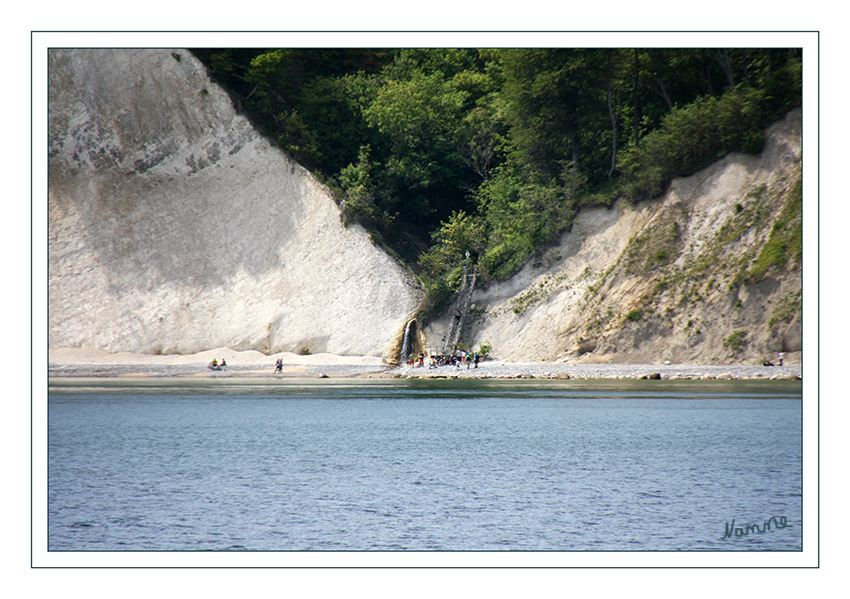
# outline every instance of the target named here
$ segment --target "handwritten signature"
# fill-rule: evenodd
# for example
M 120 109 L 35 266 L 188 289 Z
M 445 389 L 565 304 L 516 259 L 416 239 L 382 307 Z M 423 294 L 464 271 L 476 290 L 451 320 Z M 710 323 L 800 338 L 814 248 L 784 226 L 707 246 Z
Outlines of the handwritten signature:
M 773 516 L 762 525 L 756 524 L 751 524 L 744 526 L 735 526 L 734 518 L 731 523 L 726 522 L 725 533 L 721 540 L 736 537 L 738 538 L 748 536 L 751 532 L 762 534 L 773 529 L 781 529 L 793 526 L 788 523 L 786 516 Z

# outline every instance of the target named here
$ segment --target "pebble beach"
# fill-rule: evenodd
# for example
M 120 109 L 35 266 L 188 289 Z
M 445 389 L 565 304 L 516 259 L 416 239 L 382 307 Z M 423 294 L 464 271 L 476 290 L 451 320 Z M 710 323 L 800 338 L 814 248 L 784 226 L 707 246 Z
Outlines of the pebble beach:
M 516 363 L 505 361 L 482 361 L 476 369 L 473 365 L 429 367 L 387 365 L 380 357 L 369 356 L 303 355 L 284 353 L 269 356 L 255 351 L 239 352 L 226 348 L 189 355 L 174 355 L 168 356 L 124 353 L 114 354 L 98 351 L 75 349 L 49 350 L 48 373 L 50 378 L 73 377 L 264 377 L 287 378 L 343 378 L 528 379 L 659 379 L 682 380 L 802 380 L 802 364 L 788 364 L 781 366 L 743 365 L 618 364 L 574 364 L 562 362 Z M 227 365 L 223 370 L 212 370 L 208 366 L 215 359 L 219 364 L 223 359 Z M 283 365 L 281 373 L 275 373 L 275 364 L 279 358 Z
M 802 380 L 802 370 L 799 364 L 779 367 L 751 366 L 740 366 L 656 365 L 533 363 L 483 362 L 477 368 L 445 366 L 433 369 L 412 367 L 395 368 L 377 376 L 384 378 L 459 378 L 534 379 L 652 379 L 689 380 Z

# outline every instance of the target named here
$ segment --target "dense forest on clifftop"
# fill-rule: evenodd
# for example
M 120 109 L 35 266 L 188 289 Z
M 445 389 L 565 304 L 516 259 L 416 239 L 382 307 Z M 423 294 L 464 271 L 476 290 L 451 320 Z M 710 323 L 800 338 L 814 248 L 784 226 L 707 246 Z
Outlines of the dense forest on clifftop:
M 508 277 L 536 250 L 570 227 L 579 208 L 658 196 L 671 178 L 695 172 L 730 151 L 761 152 L 763 127 L 801 103 L 802 57 L 799 49 L 656 49 L 193 49 L 215 79 L 229 90 L 238 108 L 281 147 L 319 176 L 336 196 L 347 222 L 360 222 L 381 243 L 414 267 L 428 288 L 430 308 L 436 308 L 459 286 L 462 260 L 468 251 L 483 281 Z

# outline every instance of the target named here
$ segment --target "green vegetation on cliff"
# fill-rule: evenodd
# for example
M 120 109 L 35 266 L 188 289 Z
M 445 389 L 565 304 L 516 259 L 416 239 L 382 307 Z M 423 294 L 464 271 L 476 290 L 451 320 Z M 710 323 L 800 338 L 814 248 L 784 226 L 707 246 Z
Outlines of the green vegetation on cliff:
M 794 185 L 787 202 L 773 226 L 769 237 L 747 274 L 747 280 L 756 282 L 764 278 L 772 267 L 782 269 L 791 261 L 797 265 L 802 262 L 802 181 L 798 180 Z
M 459 284 L 462 260 L 469 251 L 483 280 L 504 278 L 512 273 L 537 249 L 568 228 L 580 207 L 658 196 L 671 178 L 695 172 L 729 151 L 760 152 L 763 128 L 801 102 L 801 50 L 791 49 L 199 49 L 194 51 L 253 121 L 289 153 L 314 172 L 335 192 L 347 222 L 360 222 L 382 243 L 415 267 L 430 289 L 429 305 L 436 310 Z M 797 215 L 789 213 L 749 276 L 757 278 L 773 264 L 797 258 L 800 246 L 794 235 Z M 677 249 L 675 241 L 664 241 L 649 258 L 660 265 L 672 259 Z M 664 231 L 665 239 L 676 240 L 676 231 Z

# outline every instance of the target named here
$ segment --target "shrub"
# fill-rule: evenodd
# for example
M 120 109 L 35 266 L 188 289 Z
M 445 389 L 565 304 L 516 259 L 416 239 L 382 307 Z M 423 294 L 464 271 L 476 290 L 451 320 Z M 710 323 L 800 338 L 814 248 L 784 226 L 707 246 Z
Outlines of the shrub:
M 726 348 L 730 350 L 734 353 L 739 353 L 744 347 L 746 343 L 747 331 L 743 330 L 739 330 L 734 332 L 724 340 L 723 345 Z
M 641 146 L 621 153 L 619 167 L 626 178 L 625 192 L 632 197 L 658 195 L 662 190 L 664 182 L 676 176 L 688 175 L 705 166 L 729 150 L 759 151 L 763 142 L 761 131 L 763 120 L 761 107 L 763 92 L 739 85 L 720 97 L 703 97 L 686 106 L 674 110 L 665 117 L 660 128 L 653 131 L 644 138 Z
M 626 320 L 633 322 L 637 322 L 642 318 L 643 314 L 643 309 L 635 309 L 631 311 L 626 315 Z

